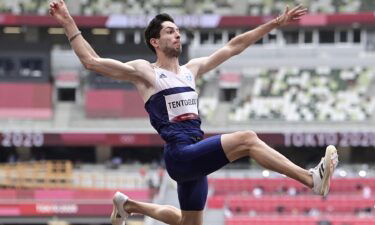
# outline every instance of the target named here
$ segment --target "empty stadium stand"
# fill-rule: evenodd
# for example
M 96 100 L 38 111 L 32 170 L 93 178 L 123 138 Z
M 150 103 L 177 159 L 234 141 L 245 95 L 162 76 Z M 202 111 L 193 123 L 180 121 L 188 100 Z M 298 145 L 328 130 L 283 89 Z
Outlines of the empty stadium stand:
M 227 211 L 225 222 L 226 225 L 239 224 L 247 225 L 254 224 L 270 225 L 277 224 L 321 224 L 324 220 L 329 224 L 340 225 L 344 224 L 359 225 L 369 225 L 374 224 L 374 216 L 375 198 L 374 194 L 375 188 L 375 179 L 353 178 L 336 178 L 332 180 L 332 184 L 329 196 L 324 198 L 312 194 L 311 191 L 297 182 L 286 178 L 211 178 L 209 182 L 212 189 L 212 194 L 208 200 L 208 209 L 223 208 Z M 367 189 L 367 194 L 364 194 L 363 187 Z
M 88 89 L 85 94 L 85 110 L 87 118 L 146 118 L 147 115 L 144 109 L 144 105 L 143 101 L 140 96 L 136 90 L 106 89 Z
M 287 3 L 292 4 L 295 1 L 274 1 L 276 0 L 263 1 L 253 0 L 241 1 L 219 0 L 221 1 L 205 0 L 194 1 L 190 0 L 186 1 L 178 0 L 166 0 L 162 1 L 158 0 L 146 1 L 127 0 L 123 1 L 118 0 L 108 1 L 110 0 L 88 1 L 81 0 L 79 1 L 68 1 L 69 6 L 71 7 L 74 14 L 93 15 L 106 15 L 116 13 L 136 14 L 145 13 L 157 13 L 162 9 L 167 12 L 176 14 L 187 13 L 205 13 L 236 14 L 267 15 L 281 13 Z M 318 13 L 352 12 L 363 11 L 371 11 L 375 9 L 375 5 L 373 1 L 369 0 L 355 1 L 325 0 L 311 1 L 313 0 L 305 0 L 300 2 L 308 7 L 311 12 Z M 32 0 L 16 0 L 4 2 L 0 6 L 0 12 L 10 12 L 18 14 L 22 13 L 27 14 L 47 14 L 48 3 L 44 1 Z
M 47 120 L 53 117 L 52 90 L 52 85 L 48 83 L 28 83 L 0 82 L 0 118 L 3 119 L 7 118 L 18 119 L 36 119 Z
M 252 88 L 252 92 L 238 100 L 232 107 L 232 113 L 229 117 L 236 121 L 245 121 L 251 119 L 276 119 L 290 121 L 363 121 L 371 119 L 373 113 L 375 108 L 375 99 L 372 97 L 371 86 L 374 81 L 375 72 L 372 67 L 366 68 L 359 67 L 346 69 L 340 69 L 325 67 L 319 67 L 315 69 L 283 68 L 272 70 L 264 70 L 256 77 Z

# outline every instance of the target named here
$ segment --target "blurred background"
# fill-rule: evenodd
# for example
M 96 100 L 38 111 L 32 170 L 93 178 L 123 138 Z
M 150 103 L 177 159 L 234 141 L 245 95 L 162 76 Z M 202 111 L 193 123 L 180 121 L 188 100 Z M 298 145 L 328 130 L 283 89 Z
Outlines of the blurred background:
M 139 0 L 65 0 L 84 36 L 100 55 L 126 61 L 139 58 L 155 60 L 150 50 L 146 49 L 142 35 L 144 28 L 152 17 L 161 12 L 171 13 L 182 30 L 183 50 L 180 63 L 186 63 L 189 59 L 208 55 L 235 36 L 268 21 L 281 13 L 286 5 L 292 6 L 302 3 L 310 12 L 298 22 L 273 31 L 247 50 L 207 74 L 197 82 L 200 96 L 200 111 L 206 136 L 248 129 L 256 131 L 263 140 L 300 166 L 310 168 L 319 163 L 327 145 L 332 144 L 338 147 L 340 163 L 334 175 L 330 195 L 326 198 L 313 195 L 311 191 L 294 181 L 262 168 L 249 158 L 242 159 L 209 176 L 209 193 L 204 221 L 204 225 L 375 225 L 375 2 L 371 0 L 307 0 L 295 1 L 257 0 Z M 70 47 L 63 30 L 48 14 L 48 0 L 0 0 L 0 224 L 98 225 L 110 224 L 109 216 L 112 209 L 112 196 L 117 189 L 138 200 L 178 206 L 175 183 L 167 176 L 162 160 L 163 142 L 150 125 L 141 98 L 131 84 L 112 80 L 84 69 Z M 155 225 L 160 223 L 136 214 L 126 223 L 130 225 Z

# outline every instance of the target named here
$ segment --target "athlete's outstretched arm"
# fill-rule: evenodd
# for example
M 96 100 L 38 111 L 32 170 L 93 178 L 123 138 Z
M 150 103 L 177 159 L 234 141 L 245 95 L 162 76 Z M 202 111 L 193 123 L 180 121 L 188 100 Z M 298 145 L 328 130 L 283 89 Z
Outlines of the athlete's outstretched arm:
M 187 66 L 192 70 L 199 76 L 213 69 L 231 57 L 235 55 L 239 54 L 243 51 L 248 47 L 260 39 L 266 34 L 275 28 L 287 25 L 292 22 L 299 20 L 302 16 L 306 14 L 307 10 L 300 5 L 290 10 L 287 6 L 283 14 L 276 18 L 254 29 L 239 35 L 235 37 L 231 40 L 224 46 L 216 51 L 211 55 L 207 57 L 203 57 L 194 59 L 188 62 Z
M 64 29 L 67 36 L 73 49 L 85 68 L 96 72 L 116 79 L 134 81 L 141 77 L 140 71 L 140 67 L 144 66 L 147 62 L 144 60 L 137 60 L 125 63 L 112 59 L 103 58 L 99 57 L 92 47 L 90 45 L 82 36 L 75 22 L 69 12 L 63 0 L 55 0 L 50 3 L 50 8 L 49 12 Z

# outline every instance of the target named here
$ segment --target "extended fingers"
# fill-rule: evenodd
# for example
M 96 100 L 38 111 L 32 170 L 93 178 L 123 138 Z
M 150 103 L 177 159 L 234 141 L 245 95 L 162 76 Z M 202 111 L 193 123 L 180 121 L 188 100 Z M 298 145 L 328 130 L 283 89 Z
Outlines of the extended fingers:
M 295 11 L 291 11 L 289 15 L 291 16 L 292 20 L 298 20 L 303 16 L 307 14 L 307 9 L 305 8 L 301 9 Z
M 294 17 L 293 16 L 292 21 L 296 21 L 301 19 L 302 16 L 297 16 L 299 17 Z
M 302 15 L 307 13 L 309 11 L 305 8 L 300 10 L 299 10 L 295 12 L 296 15 L 300 15 L 301 14 Z
M 285 15 L 289 13 L 289 6 L 287 5 L 285 9 L 283 14 Z
M 295 17 L 301 17 L 307 14 L 307 11 L 300 11 L 302 12 L 297 12 L 293 14 L 292 15 L 293 19 Z
M 293 21 L 298 20 L 303 16 L 307 14 L 307 10 L 305 9 L 306 10 L 302 10 L 294 13 L 296 14 L 292 15 L 292 19 Z
M 297 6 L 290 10 L 290 13 L 293 13 L 297 11 L 298 10 L 302 9 L 303 7 L 301 4 Z

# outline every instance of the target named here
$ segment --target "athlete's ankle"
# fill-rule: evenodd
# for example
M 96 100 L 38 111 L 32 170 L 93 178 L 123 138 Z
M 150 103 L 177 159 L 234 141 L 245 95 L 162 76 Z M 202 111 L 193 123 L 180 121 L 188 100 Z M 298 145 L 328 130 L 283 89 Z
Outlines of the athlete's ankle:
M 130 199 L 129 199 L 125 202 L 124 206 L 123 206 L 125 211 L 130 214 L 134 212 L 135 201 L 134 201 Z
M 307 183 L 306 183 L 309 188 L 313 188 L 314 184 L 313 179 L 313 175 L 309 172 Z

